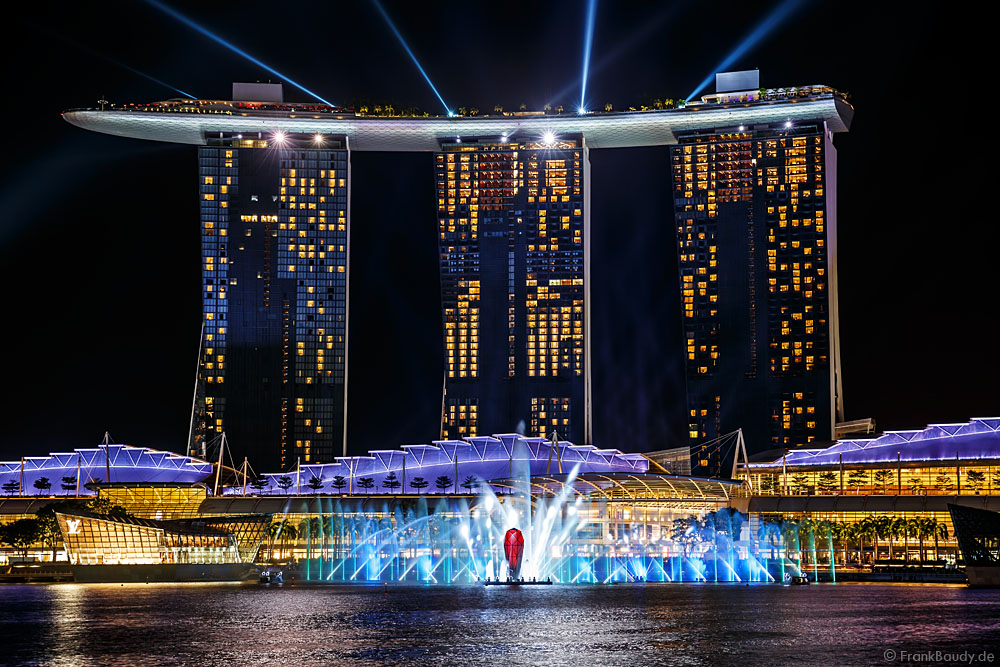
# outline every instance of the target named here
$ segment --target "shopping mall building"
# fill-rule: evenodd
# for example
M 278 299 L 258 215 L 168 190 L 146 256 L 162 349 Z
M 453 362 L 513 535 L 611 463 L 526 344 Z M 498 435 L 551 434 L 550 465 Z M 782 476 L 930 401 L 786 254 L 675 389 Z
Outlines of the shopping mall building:
M 841 440 L 827 448 L 781 450 L 747 459 L 738 449 L 731 479 L 700 478 L 664 462 L 684 460 L 676 452 L 635 454 L 514 435 L 475 437 L 339 458 L 332 464 L 301 465 L 282 472 L 257 474 L 215 465 L 192 457 L 115 444 L 0 464 L 0 525 L 29 517 L 54 500 L 102 498 L 127 510 L 129 518 L 95 514 L 79 507 L 59 510 L 60 533 L 17 548 L 4 546 L 3 562 L 68 560 L 70 564 L 282 564 L 301 577 L 334 581 L 384 581 L 469 582 L 503 575 L 498 536 L 512 526 L 526 533 L 526 575 L 563 582 L 718 580 L 772 580 L 790 571 L 812 572 L 817 578 L 896 565 L 945 569 L 961 562 L 948 504 L 1000 511 L 1000 417 L 885 434 L 866 440 Z

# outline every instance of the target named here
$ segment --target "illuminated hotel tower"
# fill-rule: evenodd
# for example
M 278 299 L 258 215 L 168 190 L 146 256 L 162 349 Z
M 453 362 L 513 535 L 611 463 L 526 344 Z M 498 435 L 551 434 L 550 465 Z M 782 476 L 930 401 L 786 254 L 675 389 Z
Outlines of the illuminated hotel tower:
M 218 132 L 198 148 L 204 326 L 191 450 L 203 451 L 204 444 L 224 432 L 234 457 L 247 456 L 258 470 L 278 465 L 285 469 L 298 462 L 329 462 L 344 451 L 345 433 L 350 165 L 347 141 L 343 136 L 285 133 L 246 133 Z
M 589 154 L 581 135 L 546 136 L 523 138 L 468 138 L 442 143 L 435 159 L 445 357 L 442 438 L 457 438 L 523 430 L 528 436 L 558 436 L 577 443 L 591 443 L 589 332 Z
M 692 446 L 742 427 L 750 451 L 793 446 L 833 439 L 836 420 L 841 419 L 836 266 L 836 156 L 830 129 L 823 120 L 787 122 L 772 117 L 759 124 L 678 133 L 678 144 L 670 148 L 679 262 L 683 334 L 686 339 L 688 433 Z M 720 472 L 721 457 L 694 449 L 694 458 L 714 474 Z

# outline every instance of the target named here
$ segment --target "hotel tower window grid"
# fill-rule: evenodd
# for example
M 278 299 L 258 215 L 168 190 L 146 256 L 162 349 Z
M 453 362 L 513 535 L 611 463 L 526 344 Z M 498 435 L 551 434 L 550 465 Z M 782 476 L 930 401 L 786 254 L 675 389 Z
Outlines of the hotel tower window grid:
M 280 144 L 263 136 L 253 139 L 224 134 L 199 149 L 202 235 L 204 330 L 200 362 L 198 413 L 192 450 L 197 453 L 206 441 L 225 431 L 234 456 L 246 454 L 257 464 L 288 466 L 301 462 L 330 461 L 343 450 L 346 373 L 349 155 L 343 138 L 287 135 Z
M 831 136 L 821 124 L 800 124 L 791 128 L 781 125 L 688 134 L 671 149 L 672 171 L 688 393 L 689 437 L 694 444 L 742 427 L 752 449 L 798 445 L 832 438 L 836 413 L 840 413 L 834 375 L 840 362 L 834 357 L 836 344 L 835 302 L 829 246 L 836 234 L 828 219 L 827 163 L 835 159 Z
M 587 294 L 587 151 L 580 137 L 561 137 L 549 146 L 536 140 L 467 139 L 445 144 L 435 158 L 445 357 L 445 395 L 441 437 L 448 438 L 514 431 L 522 421 L 529 435 L 546 436 L 556 429 L 560 436 L 579 442 L 590 441 Z M 558 424 L 538 418 L 540 401 L 557 404 Z

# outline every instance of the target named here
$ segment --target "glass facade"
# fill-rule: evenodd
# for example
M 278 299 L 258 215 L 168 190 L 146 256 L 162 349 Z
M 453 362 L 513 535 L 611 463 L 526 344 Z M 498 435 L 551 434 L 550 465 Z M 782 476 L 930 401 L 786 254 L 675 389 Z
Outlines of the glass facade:
M 321 135 L 271 134 L 209 136 L 198 152 L 201 217 L 204 325 L 191 441 L 191 453 L 204 456 L 207 443 L 225 432 L 234 457 L 248 456 L 256 465 L 285 468 L 297 462 L 329 461 L 345 451 L 349 206 L 349 152 L 344 137 Z
M 688 431 L 695 459 L 709 475 L 723 473 L 720 454 L 698 444 L 742 428 L 749 450 L 758 451 L 833 439 L 836 420 L 842 418 L 837 379 L 839 364 L 835 266 L 835 154 L 830 130 L 822 123 L 780 123 L 683 133 L 670 151 L 681 292 L 689 418 Z
M 56 513 L 70 565 L 126 565 L 191 563 L 202 564 L 242 563 L 235 537 L 219 532 L 195 532 L 169 529 L 162 523 L 140 519 L 118 518 L 106 515 Z
M 578 443 L 591 442 L 588 291 L 589 155 L 580 135 L 529 140 L 501 138 L 469 138 L 443 143 L 435 158 L 435 166 L 445 357 L 445 385 L 441 433 L 443 439 L 515 432 L 544 437 L 559 436 Z

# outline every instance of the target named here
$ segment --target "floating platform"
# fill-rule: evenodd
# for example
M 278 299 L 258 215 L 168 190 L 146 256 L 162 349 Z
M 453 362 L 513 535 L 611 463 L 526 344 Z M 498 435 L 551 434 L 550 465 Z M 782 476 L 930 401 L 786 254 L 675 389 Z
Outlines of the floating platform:
M 484 581 L 483 586 L 527 586 L 550 585 L 554 584 L 551 580 L 539 581 L 515 581 L 498 580 L 494 581 Z

